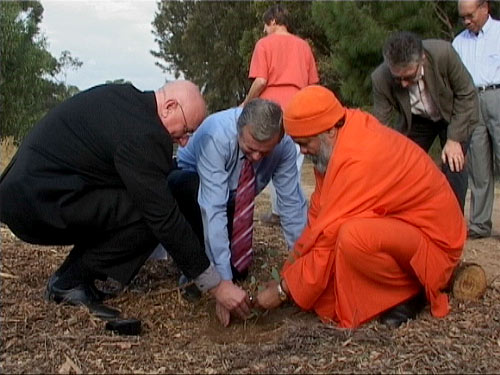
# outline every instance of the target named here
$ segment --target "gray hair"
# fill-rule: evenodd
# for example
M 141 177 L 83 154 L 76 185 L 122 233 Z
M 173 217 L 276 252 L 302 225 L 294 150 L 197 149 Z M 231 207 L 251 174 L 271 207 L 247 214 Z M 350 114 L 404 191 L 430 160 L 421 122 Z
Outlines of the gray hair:
M 411 64 L 420 62 L 423 55 L 423 46 L 421 38 L 415 34 L 410 32 L 403 31 L 392 34 L 386 41 L 383 48 L 383 56 L 386 63 L 391 67 L 405 67 Z
M 249 126 L 250 133 L 257 141 L 262 142 L 267 141 L 278 135 L 282 136 L 284 133 L 282 121 L 282 111 L 279 105 L 271 101 L 259 98 L 255 98 L 250 101 L 244 106 L 243 110 L 238 119 L 237 123 L 238 135 L 241 136 L 244 127 Z
M 333 150 L 331 144 L 327 141 L 328 135 L 325 133 L 321 133 L 318 135 L 320 142 L 319 152 L 315 155 L 307 155 L 305 156 L 313 162 L 314 166 L 321 174 L 325 175 Z

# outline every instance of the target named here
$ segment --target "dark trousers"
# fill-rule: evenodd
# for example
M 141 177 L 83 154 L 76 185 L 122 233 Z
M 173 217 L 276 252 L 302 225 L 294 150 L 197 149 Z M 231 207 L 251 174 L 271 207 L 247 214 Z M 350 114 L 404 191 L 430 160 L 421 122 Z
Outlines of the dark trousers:
M 96 189 L 75 200 L 64 207 L 62 215 L 66 217 L 67 227 L 63 229 L 52 228 L 46 232 L 30 233 L 30 242 L 55 245 L 75 244 L 68 256 L 56 272 L 60 275 L 77 270 L 82 274 L 65 275 L 66 278 L 73 277 L 76 282 L 111 277 L 124 285 L 128 284 L 148 258 L 158 243 L 158 240 L 144 221 L 141 214 L 137 211 L 127 192 L 122 189 Z
M 149 257 L 159 242 L 146 224 L 142 220 L 98 235 L 89 234 L 89 239 L 85 241 L 80 241 L 75 244 L 70 253 L 63 263 L 56 272 L 56 274 L 62 274 L 77 263 L 80 263 L 79 269 L 82 273 L 83 281 L 97 279 L 106 280 L 107 277 L 111 277 L 126 286 L 138 272 L 141 267 Z
M 173 194 L 179 206 L 180 211 L 189 223 L 199 239 L 200 243 L 204 244 L 204 236 L 203 223 L 200 208 L 198 203 L 199 175 L 195 172 L 186 171 L 179 169 L 174 169 L 169 175 L 168 179 L 169 187 Z M 229 199 L 227 206 L 227 213 L 228 223 L 227 225 L 229 238 L 231 238 L 234 214 L 234 199 Z M 245 279 L 248 273 L 247 271 L 241 272 L 238 271 L 231 265 L 234 280 L 240 280 Z
M 408 137 L 416 143 L 423 149 L 428 152 L 432 145 L 436 137 L 439 137 L 441 148 L 443 148 L 447 140 L 447 130 L 448 124 L 444 121 L 433 122 L 433 121 L 420 116 L 412 115 L 412 125 Z M 464 167 L 461 172 L 452 172 L 447 163 L 442 163 L 441 168 L 447 179 L 458 201 L 463 213 L 468 183 L 468 175 Z M 468 145 L 468 141 L 461 143 L 463 153 L 465 156 Z

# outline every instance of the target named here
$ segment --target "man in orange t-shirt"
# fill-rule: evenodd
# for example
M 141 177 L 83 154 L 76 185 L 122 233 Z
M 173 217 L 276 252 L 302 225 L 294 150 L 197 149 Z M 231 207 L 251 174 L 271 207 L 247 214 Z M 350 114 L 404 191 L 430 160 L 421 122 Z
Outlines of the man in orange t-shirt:
M 268 309 L 276 307 L 289 298 L 304 310 L 314 310 L 323 320 L 336 322 L 342 327 L 354 328 L 382 314 L 382 323 L 395 327 L 415 317 L 428 300 L 432 316 L 443 317 L 449 312 L 448 296 L 443 293 L 461 256 L 466 236 L 465 222 L 461 209 L 447 180 L 427 154 L 413 142 L 392 129 L 382 125 L 376 118 L 360 110 L 344 108 L 330 90 L 320 86 L 309 86 L 297 93 L 284 112 L 285 131 L 300 145 L 301 152 L 312 157 L 315 167 L 316 187 L 311 199 L 307 225 L 282 270 L 282 282 L 271 281 L 257 296 L 257 306 Z
M 267 99 L 278 103 L 284 109 L 294 94 L 302 88 L 319 82 L 315 60 L 309 44 L 304 40 L 288 31 L 288 10 L 279 4 L 269 8 L 263 15 L 264 31 L 267 35 L 258 41 L 253 52 L 249 73 L 249 78 L 254 79 L 250 89 L 242 105 L 256 97 Z M 271 182 L 271 202 L 272 210 L 262 218 L 265 223 L 278 223 L 279 217 L 276 201 L 277 197 Z M 300 173 L 303 160 L 303 156 L 297 146 L 297 167 Z

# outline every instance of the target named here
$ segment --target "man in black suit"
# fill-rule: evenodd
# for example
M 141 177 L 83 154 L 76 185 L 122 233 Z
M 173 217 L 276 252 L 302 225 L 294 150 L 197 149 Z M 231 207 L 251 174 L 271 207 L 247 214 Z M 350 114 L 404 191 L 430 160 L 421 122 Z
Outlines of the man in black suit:
M 140 91 L 131 85 L 103 85 L 81 92 L 53 109 L 33 128 L 4 172 L 0 181 L 0 218 L 19 238 L 30 243 L 46 245 L 74 245 L 69 255 L 48 282 L 46 295 L 49 300 L 87 306 L 95 313 L 104 317 L 113 317 L 117 312 L 99 304 L 102 296 L 94 284 L 95 280 L 111 277 L 124 285 L 128 284 L 159 242 L 165 247 L 184 274 L 193 279 L 200 291 L 210 290 L 217 300 L 239 316 L 245 317 L 249 312 L 247 300 L 239 303 L 228 298 L 218 274 L 209 261 L 202 245 L 179 209 L 173 193 L 168 188 L 167 177 L 172 167 L 173 142 L 184 146 L 206 115 L 205 103 L 197 86 L 188 81 L 178 81 L 167 84 L 155 92 Z

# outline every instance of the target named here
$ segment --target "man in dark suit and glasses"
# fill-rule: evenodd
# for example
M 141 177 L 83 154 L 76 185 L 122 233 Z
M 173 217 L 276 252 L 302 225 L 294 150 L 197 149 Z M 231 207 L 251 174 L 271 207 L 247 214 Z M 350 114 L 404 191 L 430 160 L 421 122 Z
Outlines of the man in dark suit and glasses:
M 102 296 L 93 281 L 110 277 L 124 285 L 128 284 L 159 242 L 165 247 L 184 274 L 192 279 L 201 291 L 210 290 L 220 304 L 241 317 L 245 317 L 249 312 L 247 303 L 239 305 L 228 299 L 219 275 L 205 254 L 204 248 L 179 209 L 175 198 L 168 186 L 167 178 L 172 168 L 173 142 L 183 146 L 187 144 L 191 132 L 195 131 L 206 115 L 205 103 L 197 86 L 188 81 L 176 81 L 165 85 L 156 91 L 140 91 L 131 85 L 102 85 L 83 91 L 54 108 L 36 125 L 24 140 L 0 179 L 0 218 L 19 238 L 30 243 L 46 245 L 74 245 L 67 258 L 49 280 L 46 295 L 49 300 L 87 306 L 96 314 L 106 318 L 116 317 L 116 311 L 99 304 Z
M 443 164 L 442 168 L 463 210 L 467 186 L 467 175 L 464 168 L 466 151 L 470 137 L 478 119 L 478 101 L 477 94 L 470 75 L 450 43 L 442 40 L 422 40 L 415 34 L 408 32 L 397 32 L 387 39 L 383 48 L 384 61 L 371 75 L 374 101 L 373 114 L 383 123 L 389 125 L 396 116 L 395 127 L 428 152 L 437 136 L 442 147 L 441 158 Z

